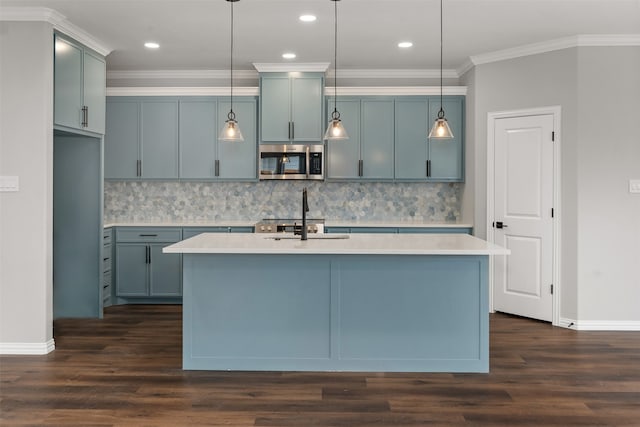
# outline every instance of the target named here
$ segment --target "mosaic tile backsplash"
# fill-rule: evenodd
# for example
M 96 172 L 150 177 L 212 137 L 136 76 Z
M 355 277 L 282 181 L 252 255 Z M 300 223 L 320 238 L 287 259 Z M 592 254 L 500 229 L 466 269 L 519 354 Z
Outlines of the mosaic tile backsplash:
M 296 218 L 301 216 L 301 191 L 307 186 L 310 211 L 307 217 L 352 221 L 411 221 L 455 222 L 459 219 L 461 203 L 460 197 L 461 185 L 450 183 L 340 183 L 307 181 L 205 182 L 107 181 L 105 185 L 105 222 L 148 222 L 242 220 L 256 221 L 263 218 Z

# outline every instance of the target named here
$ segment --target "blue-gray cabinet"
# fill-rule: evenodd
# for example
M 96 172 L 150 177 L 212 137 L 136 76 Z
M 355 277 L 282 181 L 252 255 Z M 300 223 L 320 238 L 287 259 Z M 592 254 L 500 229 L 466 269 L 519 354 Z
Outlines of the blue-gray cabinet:
M 464 98 L 459 96 L 446 96 L 443 100 L 443 105 L 448 122 L 454 134 L 454 139 L 428 139 L 427 137 L 440 109 L 440 97 L 411 97 L 395 99 L 395 176 L 397 180 L 410 181 L 439 181 L 462 182 L 464 178 Z
M 113 269 L 113 232 L 112 228 L 106 228 L 103 232 L 103 247 L 102 254 L 103 260 L 102 264 L 103 270 L 102 293 L 103 307 L 107 307 L 111 305 L 111 299 L 113 275 L 112 273 Z
M 184 179 L 208 179 L 251 180 L 257 179 L 256 153 L 257 137 L 256 133 L 257 107 L 255 98 L 234 98 L 233 109 L 244 137 L 244 141 L 240 142 L 219 141 L 218 136 L 230 109 L 230 98 L 200 97 L 179 99 L 179 145 L 180 159 L 179 178 Z
M 80 44 L 59 34 L 54 34 L 54 124 L 61 127 L 104 134 L 105 130 L 106 64 L 103 57 Z
M 105 179 L 173 179 L 178 178 L 178 103 L 176 99 L 151 98 L 147 99 L 124 97 L 120 98 L 116 97 L 107 99 L 107 113 L 105 139 Z
M 394 98 L 382 97 L 338 97 L 337 108 L 341 115 L 342 122 L 349 136 L 349 140 L 327 141 L 327 178 L 356 180 L 360 179 L 379 180 L 392 180 L 394 176 L 393 150 L 394 144 Z M 330 115 L 334 108 L 334 100 L 330 97 L 327 101 L 327 114 Z
M 443 98 L 443 108 L 449 125 L 454 135 L 454 139 L 429 139 L 429 173 L 428 180 L 441 181 L 464 182 L 464 176 L 464 97 L 458 96 L 448 96 Z M 428 124 L 430 129 L 437 117 L 440 106 L 440 101 L 439 97 L 429 97 L 429 109 Z
M 162 248 L 182 239 L 182 228 L 157 228 L 117 227 L 116 232 L 116 296 L 125 298 L 136 297 L 180 297 L 182 293 L 182 285 L 181 256 L 177 254 L 162 254 Z
M 420 234 L 433 234 L 442 233 L 465 234 L 472 234 L 472 227 L 449 227 L 445 225 L 436 227 L 412 227 L 408 226 L 398 227 L 368 226 L 356 226 L 352 227 L 342 226 L 331 226 L 325 227 L 325 233 L 337 234 L 360 233 L 386 233 L 395 234 L 399 233 Z
M 141 102 L 140 172 L 139 176 L 152 179 L 167 179 L 178 178 L 178 101 L 173 99 L 166 100 L 145 100 Z
M 260 77 L 260 142 L 270 143 L 279 142 L 318 142 L 322 141 L 324 129 L 323 112 L 324 73 L 297 73 L 293 75 L 289 73 L 262 73 Z

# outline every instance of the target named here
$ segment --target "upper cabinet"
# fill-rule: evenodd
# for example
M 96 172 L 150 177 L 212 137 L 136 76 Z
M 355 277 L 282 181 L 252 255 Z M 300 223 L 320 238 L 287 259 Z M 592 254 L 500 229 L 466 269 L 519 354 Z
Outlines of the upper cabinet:
M 180 99 L 179 139 L 180 155 L 180 179 L 205 179 L 252 180 L 257 179 L 256 150 L 257 143 L 256 132 L 257 107 L 255 98 L 234 98 L 233 109 L 244 138 L 243 142 L 227 141 L 219 141 L 218 137 L 231 106 L 229 98 L 206 97 L 206 98 Z
M 275 73 L 261 73 L 260 80 L 260 141 L 265 143 L 284 142 L 321 142 L 323 138 L 323 99 L 324 73 Z
M 394 124 L 394 102 L 392 98 L 339 98 L 337 108 L 341 115 L 342 122 L 349 136 L 349 140 L 327 141 L 327 179 L 372 180 L 390 180 L 394 179 L 393 164 Z M 327 102 L 327 108 L 328 114 L 334 110 L 334 102 L 331 97 Z
M 151 98 L 145 99 L 129 98 L 125 97 L 107 100 L 107 115 L 105 139 L 105 171 L 104 175 L 106 179 L 134 179 L 138 178 L 155 179 L 174 179 L 178 177 L 178 102 L 174 99 Z
M 440 108 L 440 96 L 416 97 L 398 98 L 395 102 L 395 178 L 399 181 L 418 181 L 463 182 L 464 150 L 463 142 L 464 98 L 460 96 L 448 96 L 444 98 L 443 105 L 448 122 L 454 135 L 454 139 L 429 139 L 427 136 Z
M 158 97 L 110 97 L 107 101 L 107 120 L 105 138 L 105 179 L 194 179 L 209 180 L 218 179 L 241 180 L 256 180 L 256 161 L 256 100 L 252 97 L 234 98 L 233 107 L 245 138 L 244 142 L 228 142 L 218 141 L 218 135 L 230 107 L 229 98 L 203 97 L 168 98 Z
M 447 140 L 428 139 L 427 136 L 440 108 L 440 96 L 377 97 L 363 96 L 361 97 L 339 97 L 337 105 L 343 124 L 351 139 L 343 141 L 328 141 L 327 146 L 327 178 L 338 180 L 359 180 L 364 179 L 382 181 L 463 182 L 464 178 L 464 96 L 445 96 L 443 102 L 444 110 L 455 137 Z M 327 98 L 327 110 L 330 114 L 334 107 L 333 99 Z
M 62 127 L 104 134 L 105 130 L 105 122 L 106 70 L 105 61 L 103 57 L 85 47 L 56 33 L 54 37 L 55 42 L 54 59 L 54 124 Z

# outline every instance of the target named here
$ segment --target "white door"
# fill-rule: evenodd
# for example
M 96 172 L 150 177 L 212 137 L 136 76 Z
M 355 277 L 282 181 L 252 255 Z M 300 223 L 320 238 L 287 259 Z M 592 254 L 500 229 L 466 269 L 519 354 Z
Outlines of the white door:
M 517 117 L 499 118 L 494 121 L 494 215 L 492 221 L 494 242 L 511 250 L 510 256 L 496 256 L 494 262 L 494 310 L 551 322 L 553 313 L 552 283 L 553 273 L 553 172 L 554 153 L 552 135 L 554 128 L 554 115 L 548 114 Z

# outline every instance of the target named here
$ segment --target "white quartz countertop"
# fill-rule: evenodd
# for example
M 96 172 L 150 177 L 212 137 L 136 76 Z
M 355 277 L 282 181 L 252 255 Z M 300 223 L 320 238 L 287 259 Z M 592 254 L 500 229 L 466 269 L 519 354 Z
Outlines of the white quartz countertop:
M 218 227 L 222 226 L 227 227 L 253 227 L 257 221 L 250 221 L 246 220 L 242 221 L 225 220 L 223 221 L 219 220 L 217 221 L 176 221 L 154 222 L 105 222 L 104 228 L 113 227 L 199 227 L 203 228 L 210 227 Z
M 162 251 L 166 253 L 201 254 L 346 254 L 393 255 L 508 255 L 509 250 L 472 236 L 464 234 L 352 234 L 346 235 L 330 234 L 309 236 L 309 240 L 301 241 L 298 236 L 275 234 L 204 233 L 166 247 Z
M 336 220 L 325 220 L 325 227 L 403 227 L 426 228 L 472 228 L 473 224 L 465 223 L 437 222 L 396 220 L 360 221 Z M 241 221 L 225 220 L 218 220 L 214 221 L 177 221 L 155 222 L 105 222 L 104 227 L 173 227 L 218 227 L 222 226 L 241 227 L 252 227 L 260 220 L 245 220 Z

